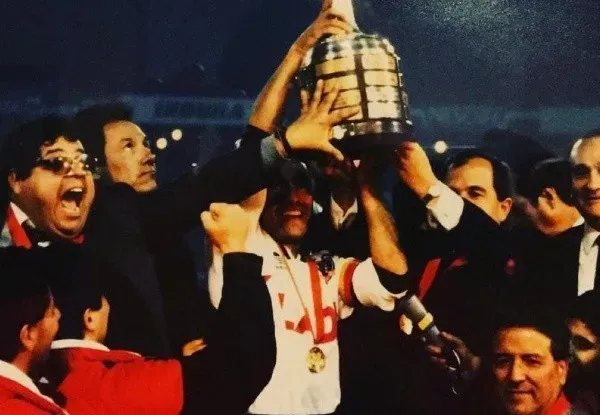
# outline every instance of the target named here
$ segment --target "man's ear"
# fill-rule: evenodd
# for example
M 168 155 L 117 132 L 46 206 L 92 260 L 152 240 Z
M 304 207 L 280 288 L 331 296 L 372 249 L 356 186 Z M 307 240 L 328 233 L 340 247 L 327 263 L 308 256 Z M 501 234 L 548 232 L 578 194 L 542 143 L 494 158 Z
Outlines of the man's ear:
M 565 385 L 567 380 L 569 367 L 569 364 L 567 360 L 561 360 L 557 362 L 557 368 L 559 376 L 559 378 L 561 386 Z
M 34 348 L 38 338 L 38 331 L 36 327 L 32 325 L 27 324 L 22 327 L 20 331 L 19 336 L 22 345 L 27 351 L 32 351 Z
M 22 181 L 18 179 L 15 172 L 10 172 L 7 179 L 8 179 L 9 186 L 13 194 L 19 194 L 21 191 L 22 185 Z
M 502 215 L 501 221 L 505 221 L 508 216 L 511 210 L 513 203 L 513 199 L 511 198 L 506 198 L 499 203 Z
M 94 332 L 96 328 L 97 324 L 95 313 L 95 311 L 90 308 L 88 308 L 84 311 L 83 316 L 83 323 L 84 331 L 87 332 Z
M 541 197 L 545 198 L 547 201 L 550 208 L 554 209 L 556 206 L 558 200 L 558 196 L 555 189 L 553 188 L 544 188 L 541 193 Z

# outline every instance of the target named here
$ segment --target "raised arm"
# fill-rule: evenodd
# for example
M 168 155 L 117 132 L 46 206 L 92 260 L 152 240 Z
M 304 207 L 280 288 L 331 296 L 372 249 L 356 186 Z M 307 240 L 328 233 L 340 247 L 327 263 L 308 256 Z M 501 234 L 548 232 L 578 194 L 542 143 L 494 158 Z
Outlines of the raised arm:
M 332 143 L 332 127 L 342 121 L 356 114 L 360 109 L 355 106 L 332 111 L 332 106 L 340 90 L 334 86 L 331 90 L 325 91 L 323 82 L 319 81 L 312 99 L 298 118 L 279 139 L 272 135 L 259 142 L 246 145 L 226 155 L 211 160 L 195 174 L 183 177 L 173 183 L 138 197 L 141 217 L 149 238 L 161 238 L 164 232 L 184 232 L 198 225 L 198 213 L 207 209 L 211 202 L 237 203 L 264 188 L 268 187 L 273 169 L 278 168 L 285 157 L 293 156 L 289 152 L 306 151 L 313 151 L 325 153 L 339 160 L 343 160 L 343 155 Z
M 399 240 L 395 222 L 391 214 L 380 197 L 377 182 L 380 176 L 374 168 L 375 162 L 373 159 L 362 163 L 359 169 L 359 188 L 361 201 L 364 209 L 368 227 L 371 256 L 373 263 L 377 266 L 387 271 L 397 275 L 405 275 L 408 270 L 408 266 L 406 257 L 399 244 Z
M 217 314 L 216 327 L 205 349 L 188 358 L 182 359 L 184 382 L 185 406 L 183 413 L 220 413 L 227 414 L 244 413 L 270 379 L 275 363 L 276 353 L 271 299 L 262 275 L 262 258 L 246 253 L 245 245 L 250 225 L 248 214 L 239 206 L 219 203 L 211 205 L 208 211 L 202 213 L 201 218 L 211 242 L 224 253 L 223 266 L 224 282 L 222 302 Z
M 326 0 L 319 14 L 315 20 L 297 39 L 289 49 L 283 60 L 260 93 L 256 101 L 249 121 L 250 125 L 267 133 L 272 133 L 286 101 L 289 88 L 291 82 L 298 71 L 305 56 L 322 37 L 328 35 L 341 35 L 351 32 L 353 28 L 342 14 L 332 9 L 332 0 Z

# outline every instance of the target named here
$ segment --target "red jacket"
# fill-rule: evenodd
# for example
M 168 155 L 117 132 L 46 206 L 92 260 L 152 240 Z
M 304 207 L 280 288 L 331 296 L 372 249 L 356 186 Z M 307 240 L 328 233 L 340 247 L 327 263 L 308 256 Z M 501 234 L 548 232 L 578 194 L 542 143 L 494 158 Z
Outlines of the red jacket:
M 7 378 L 0 376 L 0 414 L 21 415 L 63 415 L 67 413 L 57 405 L 16 382 Z
M 64 408 L 72 415 L 129 414 L 160 415 L 179 414 L 183 405 L 183 386 L 181 364 L 175 360 L 150 360 L 129 352 L 96 350 L 81 347 L 53 350 L 52 353 L 65 364 L 66 375 L 56 390 L 65 399 Z
M 571 405 L 564 394 L 561 394 L 557 400 L 543 415 L 569 415 L 573 414 Z

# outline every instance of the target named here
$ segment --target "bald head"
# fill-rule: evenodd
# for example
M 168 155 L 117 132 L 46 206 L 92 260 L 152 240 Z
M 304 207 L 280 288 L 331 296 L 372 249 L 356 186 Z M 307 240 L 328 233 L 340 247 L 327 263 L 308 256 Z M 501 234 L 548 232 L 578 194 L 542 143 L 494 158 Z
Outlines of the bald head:
M 578 208 L 588 223 L 596 229 L 600 229 L 600 129 L 583 137 L 576 141 L 571 150 L 570 159 L 572 167 L 572 173 L 573 195 Z

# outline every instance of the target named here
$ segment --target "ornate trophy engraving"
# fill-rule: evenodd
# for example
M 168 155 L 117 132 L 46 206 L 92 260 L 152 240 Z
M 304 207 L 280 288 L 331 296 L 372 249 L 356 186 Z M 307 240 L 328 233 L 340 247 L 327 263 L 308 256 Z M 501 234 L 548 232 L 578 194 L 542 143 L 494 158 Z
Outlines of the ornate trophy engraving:
M 332 108 L 335 109 L 356 105 L 360 106 L 360 112 L 351 118 L 334 127 L 333 133 L 336 145 L 346 154 L 359 159 L 361 154 L 383 147 L 395 145 L 409 138 L 412 128 L 412 123 L 409 116 L 408 99 L 400 66 L 400 59 L 394 48 L 388 40 L 377 35 L 368 35 L 357 31 L 342 37 L 336 36 L 323 38 L 306 56 L 296 79 L 298 86 L 313 92 L 318 79 L 323 79 L 327 90 L 328 83 L 338 83 L 340 92 Z M 351 0 L 334 0 L 333 8 L 344 13 L 350 23 L 356 26 Z

